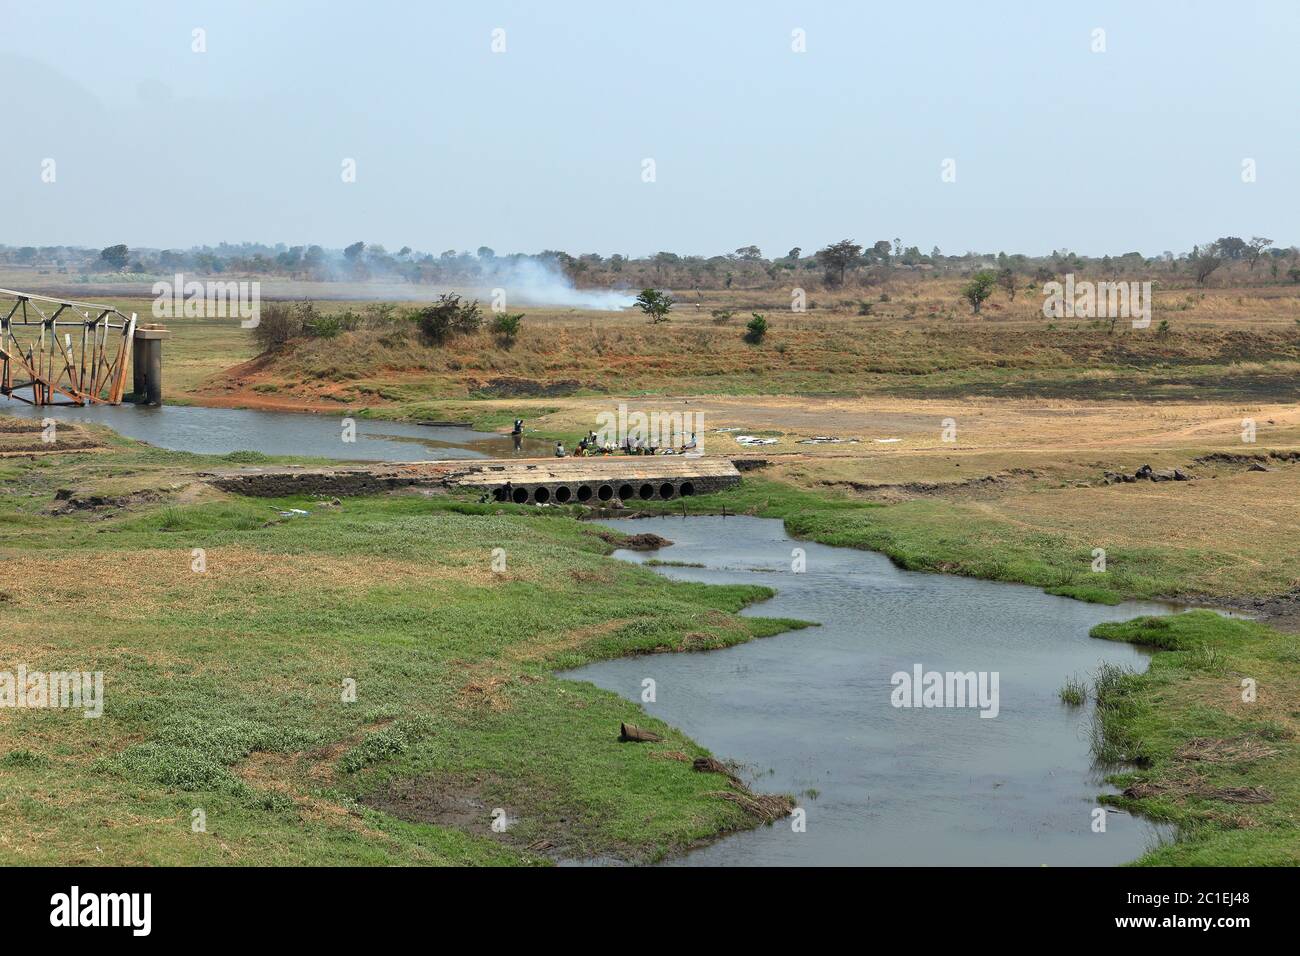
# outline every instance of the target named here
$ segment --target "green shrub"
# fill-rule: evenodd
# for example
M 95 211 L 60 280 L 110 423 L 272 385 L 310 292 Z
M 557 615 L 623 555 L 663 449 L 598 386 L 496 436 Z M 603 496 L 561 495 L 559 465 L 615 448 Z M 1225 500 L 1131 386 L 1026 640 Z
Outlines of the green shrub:
M 351 310 L 329 315 L 318 314 L 313 307 L 309 318 L 304 318 L 304 331 L 306 335 L 318 338 L 332 338 L 346 331 L 354 331 L 362 325 L 362 317 Z
M 454 336 L 473 333 L 481 328 L 483 318 L 479 304 L 476 300 L 467 304 L 462 302 L 460 295 L 455 293 L 447 293 L 440 296 L 438 302 L 417 311 L 414 318 L 427 344 L 439 344 Z
M 768 323 L 764 316 L 758 313 L 752 313 L 752 317 L 746 326 L 746 333 L 744 337 L 745 341 L 751 344 L 758 344 L 762 342 L 769 329 Z
M 523 317 L 523 313 L 498 313 L 493 319 L 491 325 L 491 331 L 497 338 L 511 344 L 518 334 Z

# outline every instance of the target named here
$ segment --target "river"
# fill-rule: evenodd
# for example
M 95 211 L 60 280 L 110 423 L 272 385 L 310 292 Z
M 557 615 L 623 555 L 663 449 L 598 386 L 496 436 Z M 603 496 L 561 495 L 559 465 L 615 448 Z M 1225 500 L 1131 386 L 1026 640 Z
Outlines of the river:
M 1114 865 L 1135 859 L 1165 833 L 1147 820 L 1107 811 L 1105 832 L 1092 831 L 1097 794 L 1107 790 L 1104 770 L 1093 765 L 1089 742 L 1091 706 L 1069 707 L 1058 698 L 1061 686 L 1071 675 L 1088 676 L 1103 660 L 1144 670 L 1147 654 L 1136 647 L 1089 638 L 1092 624 L 1175 610 L 1170 605 L 1134 602 L 1109 607 L 1048 595 L 1037 588 L 901 570 L 880 554 L 791 539 L 778 520 L 747 517 L 674 517 L 604 522 L 623 533 L 654 532 L 675 543 L 655 553 L 617 552 L 624 559 L 692 562 L 705 567 L 657 567 L 658 572 L 679 580 L 770 585 L 778 594 L 743 613 L 813 620 L 821 625 L 721 650 L 635 657 L 597 663 L 564 673 L 641 702 L 644 678 L 654 679 L 656 702 L 643 704 L 648 712 L 680 728 L 723 759 L 737 759 L 754 790 L 791 793 L 806 812 L 806 831 L 796 833 L 790 820 L 738 833 L 669 862 L 680 865 Z M 996 718 L 970 708 L 902 708 L 891 705 L 891 676 L 920 664 L 925 671 L 999 672 L 999 704 Z M 806 572 L 792 572 L 792 550 L 806 552 Z
M 343 417 L 333 415 L 192 406 L 55 406 L 37 407 L 11 400 L 0 401 L 0 414 L 98 424 L 159 447 L 202 454 L 222 455 L 245 449 L 265 454 L 330 458 L 349 461 L 404 461 L 509 457 L 513 454 L 510 436 L 454 426 L 435 426 L 355 418 L 355 442 L 343 442 Z M 525 438 L 523 454 L 545 455 L 552 449 L 548 442 Z
M 778 520 L 743 517 L 681 517 L 605 521 L 620 532 L 654 531 L 675 543 L 652 556 L 704 566 L 656 568 L 671 578 L 708 582 L 771 585 L 778 594 L 743 613 L 813 620 L 820 625 L 718 651 L 633 657 L 594 664 L 566 673 L 640 702 L 644 677 L 654 678 L 657 699 L 644 707 L 724 758 L 737 760 L 754 789 L 796 794 L 807 828 L 797 833 L 788 821 L 729 836 L 669 862 L 678 865 L 892 864 L 1113 865 L 1133 860 L 1165 832 L 1125 813 L 1107 812 L 1105 832 L 1093 832 L 1093 813 L 1106 771 L 1093 765 L 1089 749 L 1090 706 L 1070 708 L 1057 695 L 1066 678 L 1091 674 L 1102 660 L 1142 669 L 1146 654 L 1135 647 L 1088 638 L 1092 624 L 1176 610 L 1165 604 L 1131 603 L 1108 607 L 1051 596 L 1029 587 L 900 570 L 880 554 L 792 540 Z M 97 423 L 161 447 L 212 455 L 241 450 L 357 461 L 506 457 L 512 453 L 510 437 L 463 428 L 356 419 L 356 443 L 341 442 L 342 419 L 336 416 L 185 406 L 109 406 L 36 408 L 12 401 L 0 403 L 0 413 Z M 985 719 L 973 708 L 901 708 L 891 705 L 891 676 L 920 666 L 926 671 L 998 672 L 998 716 Z M 806 571 L 792 572 L 793 550 L 806 553 Z M 525 453 L 546 454 L 547 443 L 526 439 Z M 651 555 L 618 551 L 620 558 L 642 562 Z

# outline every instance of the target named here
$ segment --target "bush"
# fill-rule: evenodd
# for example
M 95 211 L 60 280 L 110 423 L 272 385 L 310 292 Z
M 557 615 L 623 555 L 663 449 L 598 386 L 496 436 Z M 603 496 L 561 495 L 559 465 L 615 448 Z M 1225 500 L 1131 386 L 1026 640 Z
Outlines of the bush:
M 523 313 L 499 313 L 492 319 L 491 330 L 494 335 L 506 343 L 512 343 L 518 334 L 523 317 Z
M 322 338 L 332 338 L 345 331 L 352 331 L 361 327 L 362 317 L 351 310 L 331 315 L 320 315 L 308 302 L 303 319 L 304 331 L 308 336 Z
M 305 336 L 324 338 L 331 338 L 343 332 L 359 328 L 363 322 L 361 316 L 351 310 L 336 314 L 328 315 L 321 313 L 311 300 L 303 300 L 297 303 L 272 303 L 261 310 L 258 325 L 253 328 L 254 338 L 263 352 L 278 351 L 294 339 Z
M 716 309 L 711 311 L 712 319 L 714 324 L 723 325 L 729 323 L 734 316 L 734 311 L 725 309 Z
M 752 313 L 752 317 L 746 326 L 747 330 L 744 339 L 751 344 L 758 344 L 762 342 L 768 330 L 768 323 L 764 316 L 758 313 Z
M 292 305 L 285 303 L 271 303 L 261 307 L 258 324 L 252 328 L 254 340 L 263 353 L 278 351 L 290 342 L 303 334 L 303 324 L 298 310 Z
M 477 300 L 467 304 L 463 303 L 458 293 L 448 293 L 440 296 L 439 302 L 416 312 L 414 317 L 425 341 L 430 344 L 440 344 L 453 336 L 473 333 L 481 328 L 483 317 Z
M 658 324 L 667 320 L 675 301 L 668 293 L 651 288 L 646 288 L 640 293 L 635 302 L 635 306 L 647 316 L 652 324 Z M 726 284 L 730 287 L 730 281 Z
M 367 306 L 363 314 L 363 322 L 368 327 L 381 327 L 391 324 L 397 317 L 397 306 L 390 302 L 376 302 Z

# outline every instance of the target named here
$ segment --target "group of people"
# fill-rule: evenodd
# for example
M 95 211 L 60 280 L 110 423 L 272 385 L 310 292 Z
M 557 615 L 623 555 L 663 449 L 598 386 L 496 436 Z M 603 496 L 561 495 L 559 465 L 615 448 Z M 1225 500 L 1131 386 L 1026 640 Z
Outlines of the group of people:
M 574 452 L 574 457 L 589 457 L 599 455 L 623 454 L 630 455 L 683 454 L 698 447 L 695 433 L 691 434 L 689 442 L 683 444 L 680 451 L 671 446 L 661 447 L 643 441 L 639 438 L 628 436 L 620 446 L 609 442 L 601 442 L 594 431 L 583 436 Z M 568 457 L 562 441 L 556 441 L 555 457 L 560 458 Z
M 691 433 L 690 439 L 677 449 L 672 446 L 661 447 L 642 440 L 638 437 L 628 436 L 620 446 L 608 441 L 601 442 L 596 433 L 592 430 L 581 439 L 573 453 L 573 457 L 588 457 L 602 455 L 624 454 L 629 455 L 685 454 L 698 448 L 698 444 L 695 433 Z M 523 419 L 515 419 L 511 434 L 515 453 L 520 452 L 522 447 L 523 427 Z M 558 458 L 570 457 L 562 441 L 556 441 L 554 455 Z

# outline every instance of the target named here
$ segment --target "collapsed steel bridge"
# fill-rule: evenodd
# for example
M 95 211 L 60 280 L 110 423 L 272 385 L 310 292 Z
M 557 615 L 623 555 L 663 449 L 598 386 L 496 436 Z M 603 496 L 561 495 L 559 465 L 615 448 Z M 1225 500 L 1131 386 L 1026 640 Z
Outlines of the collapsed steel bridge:
M 33 294 L 0 289 L 0 393 L 36 406 L 60 405 L 119 404 L 123 398 L 127 370 L 137 318 L 133 312 L 129 317 L 111 306 L 55 299 Z

